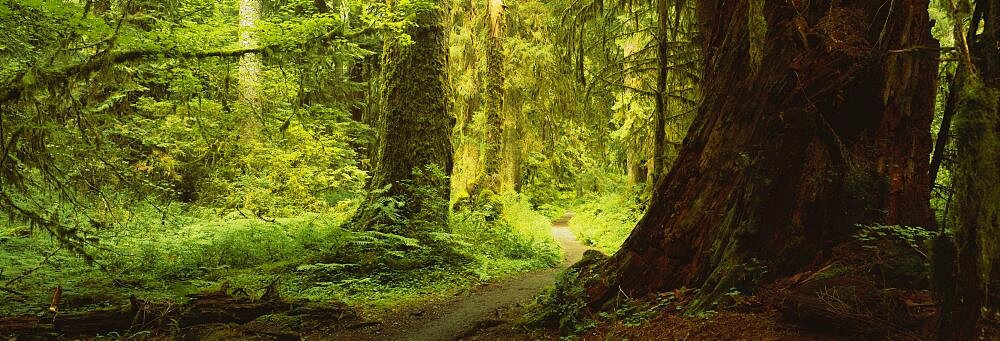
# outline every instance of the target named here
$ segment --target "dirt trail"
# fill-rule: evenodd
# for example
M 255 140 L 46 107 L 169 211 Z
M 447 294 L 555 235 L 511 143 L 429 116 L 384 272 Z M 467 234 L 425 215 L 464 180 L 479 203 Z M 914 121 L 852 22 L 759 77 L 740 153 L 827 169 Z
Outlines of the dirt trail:
M 526 303 L 548 286 L 553 284 L 556 276 L 560 271 L 579 260 L 588 248 L 577 241 L 568 228 L 567 221 L 573 216 L 569 213 L 553 223 L 552 234 L 564 249 L 564 262 L 558 267 L 530 272 L 505 280 L 479 285 L 466 292 L 441 302 L 435 302 L 407 312 L 401 312 L 389 317 L 381 323 L 367 328 L 364 337 L 379 340 L 453 340 L 472 333 L 481 328 L 487 328 L 506 323 L 501 316 L 504 310 Z M 356 333 L 352 338 L 359 338 Z

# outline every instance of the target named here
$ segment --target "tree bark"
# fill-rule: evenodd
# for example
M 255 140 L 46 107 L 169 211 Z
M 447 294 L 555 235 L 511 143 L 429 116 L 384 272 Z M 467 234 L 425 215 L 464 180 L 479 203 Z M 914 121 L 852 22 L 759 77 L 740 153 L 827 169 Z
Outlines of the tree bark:
M 257 117 L 262 114 L 260 87 L 262 67 L 262 63 L 257 53 L 247 53 L 240 56 L 238 67 L 238 83 L 241 103 L 245 105 L 248 116 L 243 123 L 242 134 L 247 137 L 257 136 L 261 127 L 262 120 Z M 261 4 L 260 0 L 239 0 L 239 46 L 243 49 L 252 49 L 257 47 L 258 43 L 256 31 L 257 23 L 260 19 Z
M 503 0 L 487 0 L 487 21 L 488 35 L 486 47 L 486 63 L 487 67 L 486 80 L 486 130 L 485 152 L 483 156 L 485 160 L 485 168 L 481 182 L 484 188 L 490 189 L 496 193 L 502 192 L 504 186 L 503 163 L 512 161 L 507 158 L 510 154 L 505 146 L 508 142 L 507 121 L 504 116 L 504 91 L 503 87 L 504 79 L 503 71 L 504 63 L 503 49 L 504 31 L 504 5 Z
M 397 39 L 387 37 L 383 52 L 381 102 L 383 107 L 376 122 L 379 136 L 369 196 L 355 218 L 355 223 L 363 228 L 374 228 L 382 226 L 394 233 L 399 233 L 427 241 L 427 232 L 448 231 L 449 176 L 452 170 L 452 144 L 450 138 L 454 121 L 448 111 L 447 55 L 448 35 L 444 19 L 447 1 L 434 1 L 437 7 L 416 13 L 416 25 L 407 31 L 414 43 L 404 46 L 400 45 Z M 378 203 L 388 197 L 405 202 L 399 213 L 404 222 L 392 221 L 379 214 Z M 382 191 L 387 185 L 389 190 Z
M 503 130 L 501 151 L 502 163 L 500 173 L 500 183 L 498 187 L 498 193 L 511 192 L 520 192 L 521 186 L 521 170 L 524 132 L 522 130 L 520 115 L 524 105 L 524 97 L 520 90 L 513 91 L 504 91 L 504 104 L 502 114 L 502 120 Z
M 626 149 L 626 167 L 627 183 L 632 186 L 646 183 L 648 174 L 648 168 L 641 162 L 646 160 L 641 155 L 637 147 L 630 143 L 630 144 Z
M 699 288 L 703 305 L 714 301 L 733 287 L 745 293 L 768 281 L 797 272 L 828 259 L 834 246 L 851 238 L 857 224 L 931 226 L 933 222 L 929 203 L 928 157 L 931 145 L 929 130 L 934 108 L 937 42 L 931 36 L 926 0 L 896 0 L 890 11 L 879 1 L 765 1 L 759 17 L 752 17 L 747 0 L 703 0 L 698 3 L 704 63 L 702 97 L 698 115 L 670 172 L 657 184 L 650 208 L 619 251 L 597 267 L 584 283 L 592 307 L 624 293 L 632 297 L 680 287 Z M 763 62 L 753 67 L 752 51 L 758 51 Z M 756 40 L 750 30 L 766 30 Z
M 936 241 L 934 264 L 935 294 L 940 306 L 937 335 L 938 340 L 960 340 L 985 339 L 1000 332 L 994 317 L 1000 314 L 1000 296 L 994 288 L 1000 285 L 1000 185 L 1000 119 L 1000 6 L 990 1 L 977 1 L 968 36 L 969 47 L 968 54 L 959 65 L 956 89 L 951 90 L 958 96 L 955 114 L 957 160 L 953 176 L 956 207 L 953 240 L 944 234 Z M 978 34 L 981 19 L 984 26 L 982 32 Z
M 945 100 L 940 128 L 935 141 L 933 152 L 930 163 L 930 171 L 931 189 L 933 190 L 936 182 L 937 176 L 945 158 L 945 153 L 951 133 L 952 120 L 956 110 L 956 104 L 959 90 L 956 84 L 956 76 L 948 76 L 948 93 Z

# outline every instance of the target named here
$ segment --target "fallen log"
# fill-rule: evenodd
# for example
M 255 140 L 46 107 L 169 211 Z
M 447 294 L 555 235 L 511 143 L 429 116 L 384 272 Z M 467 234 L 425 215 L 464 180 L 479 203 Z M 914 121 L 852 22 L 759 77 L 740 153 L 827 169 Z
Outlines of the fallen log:
M 107 309 L 81 312 L 0 317 L 0 336 L 48 335 L 57 334 L 68 336 L 93 335 L 114 332 L 138 331 L 162 328 L 175 320 L 177 327 L 184 328 L 209 324 L 226 324 L 230 323 L 243 324 L 254 320 L 261 316 L 282 311 L 294 311 L 303 309 L 277 299 L 253 300 L 247 297 L 236 297 L 220 292 L 187 296 L 192 299 L 183 305 L 139 300 L 132 297 L 129 304 Z M 350 318 L 357 316 L 351 313 Z

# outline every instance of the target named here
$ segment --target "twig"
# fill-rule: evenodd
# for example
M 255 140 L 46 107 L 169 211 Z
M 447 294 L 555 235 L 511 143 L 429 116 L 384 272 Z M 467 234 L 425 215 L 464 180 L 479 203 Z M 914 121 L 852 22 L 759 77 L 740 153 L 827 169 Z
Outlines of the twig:
M 620 285 L 618 287 L 618 291 L 624 296 L 625 296 L 626 299 L 631 301 L 632 299 L 628 294 L 624 292 Z
M 916 246 L 908 242 L 904 243 L 909 246 L 916 252 L 926 261 L 930 261 L 930 257 Z
M 939 48 L 927 46 L 915 46 L 911 47 L 902 49 L 891 49 L 886 51 L 889 53 L 907 53 L 911 52 L 932 51 L 939 52 L 942 50 Z

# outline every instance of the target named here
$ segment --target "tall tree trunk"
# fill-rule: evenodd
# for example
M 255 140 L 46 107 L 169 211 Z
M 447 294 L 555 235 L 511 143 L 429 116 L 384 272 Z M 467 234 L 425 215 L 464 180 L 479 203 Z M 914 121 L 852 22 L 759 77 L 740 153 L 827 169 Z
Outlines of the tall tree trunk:
M 487 0 L 487 16 L 488 40 L 486 44 L 486 63 L 487 67 L 486 82 L 486 136 L 484 157 L 485 167 L 482 182 L 484 187 L 499 193 L 503 188 L 503 163 L 508 161 L 504 146 L 507 142 L 505 130 L 507 125 L 504 115 L 504 91 L 503 87 L 504 79 L 503 71 L 504 61 L 503 53 L 504 27 L 504 5 L 503 0 Z
M 956 167 L 953 177 L 955 187 L 956 215 L 953 241 L 943 235 L 935 244 L 935 292 L 940 305 L 937 339 L 942 340 L 971 340 L 996 335 L 1000 330 L 994 319 L 1000 312 L 1000 296 L 995 289 L 1000 285 L 1000 185 L 1000 120 L 1000 22 L 1000 6 L 991 1 L 977 1 L 968 37 L 968 55 L 960 62 L 957 88 L 951 91 L 959 93 L 955 115 L 956 143 L 958 148 Z M 982 33 L 978 35 L 980 19 L 984 25 Z
M 748 293 L 765 281 L 795 273 L 829 258 L 834 246 L 849 239 L 857 224 L 933 225 L 929 203 L 928 157 L 931 144 L 929 131 L 934 108 L 937 42 L 931 37 L 926 0 L 896 0 L 889 11 L 881 1 L 764 1 L 757 12 L 744 0 L 700 0 L 699 7 L 704 65 L 701 106 L 673 168 L 656 186 L 650 208 L 618 252 L 595 268 L 585 283 L 591 304 L 600 304 L 624 292 L 632 297 L 678 287 L 701 288 L 702 303 L 710 303 L 734 287 Z
M 502 121 L 503 129 L 501 152 L 502 162 L 500 176 L 500 183 L 498 187 L 498 193 L 509 192 L 520 192 L 520 186 L 522 151 L 522 144 L 523 132 L 521 131 L 519 114 L 524 106 L 523 94 L 518 91 L 504 91 L 505 96 Z
M 448 111 L 447 55 L 448 35 L 444 19 L 448 1 L 435 1 L 436 7 L 416 13 L 416 24 L 407 32 L 414 43 L 402 47 L 396 38 L 387 38 L 383 51 L 381 101 L 382 108 L 376 121 L 379 138 L 370 185 L 370 194 L 353 221 L 363 228 L 383 226 L 394 232 L 428 241 L 428 232 L 444 231 L 448 229 L 449 177 L 452 169 L 452 146 L 450 138 L 454 121 Z M 393 198 L 405 202 L 399 214 L 406 222 L 394 221 L 380 215 L 379 200 Z M 389 190 L 382 191 L 387 185 Z
M 652 172 L 652 164 L 648 161 L 654 157 L 648 154 L 645 147 L 648 143 L 649 138 L 646 113 L 635 108 L 640 106 L 640 97 L 645 95 L 636 90 L 643 88 L 643 81 L 638 72 L 628 72 L 624 76 L 625 89 L 622 89 L 624 105 L 618 105 L 624 122 L 631 121 L 633 125 L 625 136 L 624 142 L 627 184 L 632 186 L 646 183 Z M 623 57 L 627 60 L 635 60 L 625 65 L 625 69 L 635 70 L 640 68 L 641 61 L 638 55 L 646 41 L 643 35 L 636 34 L 630 37 L 623 39 L 622 46 Z M 625 24 L 628 29 L 638 33 L 640 29 L 639 18 L 628 19 Z M 656 115 L 660 113 L 659 101 L 657 103 L 657 110 L 651 114 Z
M 932 191 L 936 182 L 937 176 L 945 158 L 945 153 L 951 133 L 952 120 L 955 114 L 959 91 L 959 89 L 956 84 L 957 77 L 953 75 L 948 77 L 948 93 L 946 97 L 941 121 L 939 131 L 936 138 L 930 164 L 929 178 L 931 182 Z
M 658 27 L 656 37 L 658 66 L 657 71 L 656 84 L 655 107 L 653 123 L 653 139 L 650 169 L 650 181 L 654 186 L 661 176 L 666 162 L 665 158 L 666 126 L 665 119 L 667 115 L 667 80 L 669 76 L 668 45 L 668 36 L 670 29 L 669 4 L 671 0 L 657 0 L 657 9 Z
M 963 97 L 960 101 L 956 119 L 958 158 L 954 176 L 957 212 L 955 227 L 955 244 L 941 246 L 948 252 L 934 252 L 939 264 L 936 270 L 938 295 L 942 310 L 938 328 L 938 340 L 970 340 L 991 334 L 983 330 L 987 317 L 1000 311 L 1000 296 L 993 288 L 1000 284 L 1000 186 L 1000 126 L 1000 87 L 986 86 L 977 78 L 968 81 L 963 87 Z M 999 331 L 994 324 L 993 333 Z
M 240 98 L 247 111 L 248 117 L 244 120 L 241 132 L 242 136 L 251 138 L 257 135 L 262 121 L 258 116 L 262 115 L 260 88 L 262 64 L 260 58 L 257 53 L 246 53 L 241 55 L 238 65 L 238 83 Z M 260 15 L 261 5 L 260 0 L 239 0 L 239 44 L 241 48 L 255 48 L 258 44 L 256 30 Z
M 626 149 L 626 167 L 627 183 L 630 185 L 635 185 L 647 182 L 648 167 L 644 167 L 643 163 L 644 159 L 641 155 L 638 148 L 633 146 L 630 144 Z

